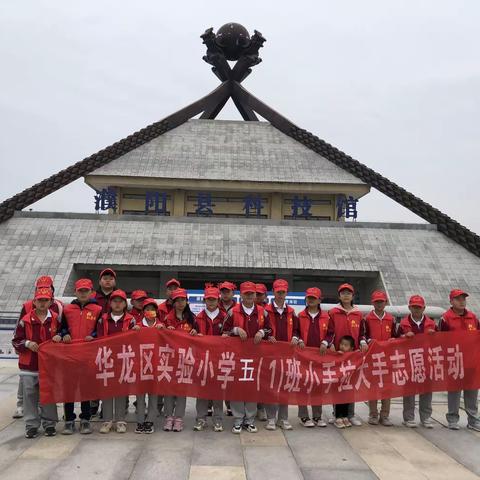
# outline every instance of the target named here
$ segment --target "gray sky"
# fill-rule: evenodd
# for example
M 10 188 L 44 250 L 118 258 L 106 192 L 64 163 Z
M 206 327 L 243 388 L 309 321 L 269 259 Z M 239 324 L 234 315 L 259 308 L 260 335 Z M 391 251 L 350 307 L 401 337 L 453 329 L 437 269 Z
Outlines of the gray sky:
M 198 35 L 212 25 L 215 29 L 232 20 L 244 24 L 251 33 L 257 28 L 268 39 L 260 53 L 263 60 L 243 85 L 285 116 L 384 175 L 480 234 L 480 219 L 474 209 L 479 176 L 480 137 L 479 132 L 480 96 L 480 3 L 476 1 L 367 0 L 337 1 L 205 1 L 173 2 L 145 1 L 89 1 L 76 2 L 25 0 L 18 2 L 5 0 L 0 3 L 0 54 L 3 62 L 0 80 L 0 188 L 2 200 L 195 100 L 212 90 L 219 83 L 201 58 L 205 50 Z M 82 179 L 33 205 L 34 210 L 93 211 L 93 192 Z M 420 221 L 416 216 L 375 191 L 359 202 L 359 221 Z M 227 108 L 218 118 L 239 118 L 234 108 Z

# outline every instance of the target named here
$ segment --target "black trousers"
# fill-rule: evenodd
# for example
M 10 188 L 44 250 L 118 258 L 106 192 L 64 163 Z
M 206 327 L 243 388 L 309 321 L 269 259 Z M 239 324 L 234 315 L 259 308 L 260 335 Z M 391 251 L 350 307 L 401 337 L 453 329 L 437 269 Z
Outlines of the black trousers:
M 79 416 L 80 419 L 89 421 L 91 417 L 90 401 L 82 401 L 81 404 L 81 412 Z M 74 412 L 74 403 L 65 403 L 64 405 L 65 421 L 68 422 L 75 421 L 76 416 Z
M 335 418 L 348 418 L 348 409 L 350 404 L 346 403 L 347 404 L 336 404 L 335 407 Z

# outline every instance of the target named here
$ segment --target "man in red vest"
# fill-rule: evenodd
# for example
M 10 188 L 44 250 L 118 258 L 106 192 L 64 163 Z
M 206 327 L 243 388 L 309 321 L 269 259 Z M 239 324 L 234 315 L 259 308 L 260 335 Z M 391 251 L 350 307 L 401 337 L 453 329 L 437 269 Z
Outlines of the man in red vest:
M 270 324 L 262 306 L 255 305 L 256 288 L 254 283 L 248 281 L 241 283 L 240 288 L 241 302 L 230 309 L 225 319 L 224 328 L 224 335 L 238 336 L 243 342 L 249 338 L 253 338 L 255 344 L 259 344 L 264 338 L 266 339 L 271 333 Z M 230 403 L 234 418 L 234 425 L 231 432 L 235 434 L 240 434 L 243 428 L 252 434 L 258 431 L 255 425 L 255 419 L 257 408 L 256 402 L 231 401 Z
M 16 327 L 12 343 L 19 356 L 19 364 L 20 374 L 23 378 L 23 398 L 25 426 L 26 430 L 25 434 L 26 438 L 36 438 L 39 434 L 38 429 L 43 426 L 45 436 L 56 436 L 56 424 L 58 420 L 56 404 L 43 405 L 39 404 L 38 350 L 40 344 L 49 340 L 60 342 L 61 338 L 58 333 L 60 326 L 57 313 L 48 310 L 53 298 L 51 288 L 43 287 L 36 290 L 33 302 L 33 309 L 22 317 Z
M 83 278 L 75 282 L 75 294 L 76 298 L 70 304 L 65 306 L 63 314 L 61 333 L 64 343 L 69 343 L 74 340 L 92 341 L 95 335 L 98 320 L 102 314 L 102 308 L 92 296 L 93 290 L 93 284 L 90 279 Z M 90 401 L 81 401 L 80 426 L 80 434 L 88 434 L 92 433 L 90 422 L 91 416 Z M 65 425 L 62 434 L 67 435 L 72 435 L 75 431 L 75 422 L 74 403 L 64 403 Z
M 480 330 L 480 323 L 475 314 L 466 308 L 468 293 L 460 289 L 455 289 L 450 292 L 450 300 L 451 308 L 442 315 L 439 327 L 441 331 L 459 331 L 470 332 Z M 465 409 L 468 419 L 467 428 L 480 432 L 480 418 L 478 414 L 478 390 L 463 390 Z M 458 430 L 459 413 L 460 403 L 461 391 L 448 392 L 448 412 L 446 416 L 448 423 L 448 427 L 453 430 Z
M 293 308 L 286 304 L 286 298 L 289 286 L 287 281 L 282 279 L 276 279 L 273 284 L 274 300 L 264 308 L 268 314 L 270 325 L 272 331 L 268 341 L 274 343 L 278 341 L 288 342 L 297 345 L 299 341 L 300 336 L 298 319 Z M 266 405 L 267 419 L 267 425 L 264 427 L 268 430 L 275 430 L 277 423 L 277 415 L 278 417 L 278 425 L 284 430 L 291 430 L 292 426 L 288 420 L 288 405 L 281 405 L 275 404 L 273 405 Z

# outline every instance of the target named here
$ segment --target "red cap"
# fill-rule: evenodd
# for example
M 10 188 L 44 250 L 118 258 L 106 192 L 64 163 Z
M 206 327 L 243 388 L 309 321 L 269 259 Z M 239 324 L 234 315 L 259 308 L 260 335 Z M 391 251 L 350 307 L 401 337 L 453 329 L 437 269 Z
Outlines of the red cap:
M 373 292 L 371 296 L 371 301 L 372 303 L 378 301 L 388 301 L 388 299 L 386 293 L 383 291 L 377 290 Z
M 81 278 L 83 279 L 80 279 L 75 282 L 75 290 L 85 289 L 92 290 L 94 289 L 93 284 L 91 280 L 86 278 Z
M 279 291 L 283 291 L 287 292 L 289 286 L 287 281 L 283 279 L 278 279 L 273 282 L 273 290 L 274 292 Z
M 214 298 L 218 299 L 220 295 L 220 292 L 218 288 L 216 287 L 206 287 L 204 291 L 204 298 Z
M 131 294 L 131 300 L 136 300 L 145 299 L 149 296 L 148 295 L 144 290 L 134 290 Z
M 319 299 L 323 298 L 322 297 L 322 293 L 320 289 L 316 287 L 310 287 L 312 288 L 308 288 L 305 293 L 305 297 L 313 297 Z
M 425 307 L 425 301 L 423 297 L 419 295 L 414 295 L 410 297 L 409 302 L 409 306 L 414 306 Z
M 256 293 L 265 294 L 266 294 L 268 290 L 267 289 L 266 285 L 262 283 L 258 283 L 254 286 L 256 286 Z
M 464 296 L 468 297 L 469 295 L 468 293 L 460 289 L 452 289 L 449 296 L 451 300 L 460 296 Z
M 101 278 L 105 275 L 110 275 L 116 278 L 116 272 L 111 268 L 106 268 L 100 272 L 99 278 Z
M 180 283 L 177 279 L 173 278 L 166 282 L 165 287 L 168 287 L 172 285 L 177 285 L 175 286 L 180 287 L 181 284 Z
M 150 298 L 145 298 L 145 299 L 142 304 L 142 309 L 149 305 L 153 305 L 157 311 L 158 309 L 158 305 L 156 301 L 154 299 Z M 141 298 L 140 296 L 139 298 Z
M 110 302 L 113 298 L 118 297 L 119 297 L 126 301 L 127 301 L 127 297 L 126 293 L 122 290 L 121 289 L 117 289 L 112 292 L 110 296 Z
M 188 298 L 187 291 L 186 289 L 181 288 L 177 288 L 177 289 L 173 291 L 171 295 L 171 299 L 174 300 L 177 298 Z
M 41 276 L 36 280 L 35 284 L 35 288 L 47 287 L 51 287 L 50 288 L 53 286 L 53 281 L 52 277 L 48 276 Z
M 52 292 L 50 287 L 39 287 L 41 288 L 37 288 L 35 292 L 34 299 L 52 299 Z
M 240 288 L 240 292 L 241 294 L 248 293 L 256 293 L 256 287 L 255 283 L 248 281 L 241 283 Z
M 233 292 L 236 288 L 236 286 L 234 283 L 227 281 L 223 281 L 225 282 L 220 283 L 218 287 L 220 290 L 225 289 L 232 290 Z
M 339 293 L 343 290 L 348 290 L 352 292 L 353 295 L 354 291 L 354 287 L 350 284 L 348 283 L 344 283 L 338 287 L 338 293 Z

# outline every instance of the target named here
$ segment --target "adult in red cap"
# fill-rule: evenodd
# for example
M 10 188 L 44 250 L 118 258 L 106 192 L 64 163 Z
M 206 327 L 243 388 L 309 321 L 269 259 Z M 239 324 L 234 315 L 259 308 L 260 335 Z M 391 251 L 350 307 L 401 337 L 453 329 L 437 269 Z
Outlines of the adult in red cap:
M 220 292 L 218 287 L 207 285 L 204 291 L 204 298 L 205 308 L 197 314 L 196 318 L 200 335 L 210 335 L 221 336 L 226 313 L 219 309 L 219 302 Z M 213 428 L 215 432 L 219 432 L 223 431 L 223 400 L 210 400 L 197 398 L 196 403 L 196 422 L 194 426 L 194 431 L 201 431 L 205 429 L 207 425 L 207 417 L 210 413 L 213 418 Z
M 271 334 L 271 330 L 268 316 L 263 307 L 255 304 L 256 286 L 253 282 L 247 281 L 240 284 L 240 290 L 241 302 L 230 309 L 225 320 L 224 331 L 224 335 L 239 336 L 242 341 L 253 338 L 255 344 L 259 344 L 263 338 L 267 338 Z M 234 425 L 231 431 L 236 434 L 240 434 L 243 428 L 252 433 L 256 433 L 258 431 L 255 425 L 255 418 L 257 411 L 257 404 L 254 402 L 230 401 L 231 407 L 234 418 Z
M 45 405 L 39 405 L 38 358 L 38 352 L 40 344 L 51 339 L 56 342 L 62 341 L 57 332 L 60 328 L 57 314 L 48 310 L 52 299 L 52 291 L 50 287 L 40 287 L 36 289 L 33 301 L 33 308 L 21 318 L 16 327 L 12 343 L 19 356 L 19 368 L 21 372 L 25 415 L 25 437 L 30 438 L 38 437 L 40 424 L 43 424 L 45 436 L 52 436 L 56 435 L 57 409 L 55 404 Z
M 236 290 L 236 286 L 233 282 L 225 281 L 220 283 L 218 287 L 220 291 L 220 297 L 219 308 L 227 314 L 237 303 L 234 297 L 234 291 Z
M 129 313 L 134 317 L 137 324 L 140 324 L 144 316 L 143 305 L 146 298 L 147 300 L 148 294 L 143 290 L 135 290 L 131 292 L 130 302 L 132 306 Z
M 299 313 L 298 317 L 300 333 L 299 347 L 303 348 L 307 346 L 319 349 L 326 336 L 329 323 L 329 319 L 328 312 L 321 309 L 322 291 L 316 287 L 309 287 L 305 293 L 305 300 L 306 306 L 304 310 Z M 311 405 L 312 415 L 310 417 L 308 405 L 298 405 L 298 415 L 301 425 L 308 428 L 319 427 L 326 427 L 327 423 L 322 419 L 322 405 Z
M 197 335 L 198 331 L 198 327 L 195 315 L 192 312 L 188 303 L 188 295 L 186 290 L 182 288 L 178 288 L 172 292 L 171 297 L 173 304 L 173 308 L 166 317 L 165 322 L 169 330 L 175 330 L 187 333 L 191 335 Z M 178 432 L 183 430 L 184 426 L 183 418 L 185 414 L 186 404 L 186 397 L 182 396 L 170 396 L 164 396 L 165 423 L 163 427 L 164 431 L 174 431 Z
M 255 303 L 258 305 L 262 306 L 266 306 L 268 303 L 267 298 L 267 294 L 268 290 L 265 284 L 261 283 L 256 283 L 256 296 Z
M 300 335 L 298 318 L 293 308 L 286 304 L 286 298 L 289 286 L 287 281 L 282 279 L 276 279 L 273 283 L 273 289 L 274 297 L 271 303 L 266 306 L 265 310 L 268 315 L 270 326 L 272 331 L 268 339 L 271 343 L 276 343 L 276 341 L 288 342 L 295 346 L 299 341 Z M 288 405 L 270 404 L 265 406 L 267 417 L 267 424 L 265 428 L 268 430 L 276 430 L 277 423 L 284 430 L 291 430 L 292 426 L 288 420 Z
M 465 291 L 461 289 L 453 289 L 450 293 L 449 297 L 451 307 L 441 316 L 439 327 L 440 331 L 459 331 L 470 332 L 480 330 L 480 325 L 479 320 L 473 312 L 467 309 L 467 297 L 470 295 Z M 467 428 L 480 432 L 480 417 L 478 413 L 478 389 L 476 390 L 464 390 L 463 392 L 465 409 L 468 421 Z M 448 391 L 448 411 L 446 415 L 449 429 L 455 430 L 459 430 L 459 411 L 460 407 L 461 391 Z
M 410 297 L 408 307 L 411 313 L 402 319 L 398 331 L 398 336 L 406 338 L 412 338 L 416 335 L 420 335 L 426 333 L 433 334 L 436 330 L 435 321 L 424 314 L 426 304 L 424 298 L 420 295 L 414 295 Z M 419 394 L 419 410 L 421 423 L 427 428 L 433 428 L 433 423 L 431 419 L 432 409 L 432 393 Z M 415 421 L 415 395 L 403 398 L 403 424 L 408 427 L 414 428 L 418 425 Z
M 65 305 L 63 315 L 61 334 L 64 343 L 68 343 L 73 340 L 80 341 L 91 341 L 96 335 L 96 329 L 97 323 L 102 313 L 102 307 L 98 305 L 92 295 L 94 288 L 92 281 L 87 278 L 81 278 L 75 282 L 75 299 L 69 304 Z M 92 413 L 90 401 L 81 401 L 80 426 L 80 434 L 91 434 L 92 430 L 90 422 Z M 65 427 L 61 434 L 70 435 L 75 432 L 75 422 L 76 416 L 74 410 L 75 405 L 72 401 L 64 404 Z
M 366 336 L 367 344 L 374 340 L 379 341 L 385 341 L 394 337 L 395 329 L 395 320 L 392 315 L 385 311 L 387 300 L 387 296 L 385 292 L 380 290 L 375 290 L 371 296 L 371 302 L 374 308 L 365 316 Z M 368 422 L 373 425 L 381 424 L 385 426 L 392 426 L 393 424 L 389 418 L 390 412 L 390 399 L 385 398 L 381 400 L 381 405 L 380 414 L 378 411 L 378 400 L 373 400 L 369 401 L 369 417 Z
M 165 290 L 166 300 L 160 303 L 159 307 L 160 319 L 165 322 L 165 317 L 172 311 L 173 307 L 172 295 L 174 291 L 181 287 L 180 283 L 177 279 L 173 278 L 165 282 Z
M 116 272 L 111 268 L 105 268 L 100 272 L 99 279 L 99 284 L 98 288 L 93 296 L 98 304 L 102 307 L 103 314 L 109 312 L 111 294 L 116 288 Z
M 365 334 L 365 324 L 362 313 L 353 303 L 353 296 L 355 292 L 353 286 L 348 283 L 343 283 L 338 287 L 339 303 L 337 306 L 332 308 L 329 312 L 330 319 L 327 334 L 320 347 L 320 354 L 326 354 L 328 347 L 338 351 L 340 342 L 343 337 L 353 337 L 355 350 L 359 348 L 363 351 L 368 350 Z M 349 403 L 347 420 L 344 422 L 346 427 L 351 425 L 358 426 L 362 425 L 362 421 L 354 414 L 355 403 Z
M 103 314 L 97 323 L 97 337 L 109 336 L 118 334 L 136 328 L 135 318 L 127 312 L 127 295 L 123 290 L 117 289 L 111 292 L 109 296 L 110 302 L 110 311 Z M 103 423 L 100 429 L 100 433 L 105 434 L 109 433 L 113 426 L 114 417 L 116 421 L 116 429 L 117 433 L 125 433 L 127 429 L 127 425 L 125 421 L 126 408 L 128 398 L 124 396 L 114 398 L 102 399 L 102 403 Z

